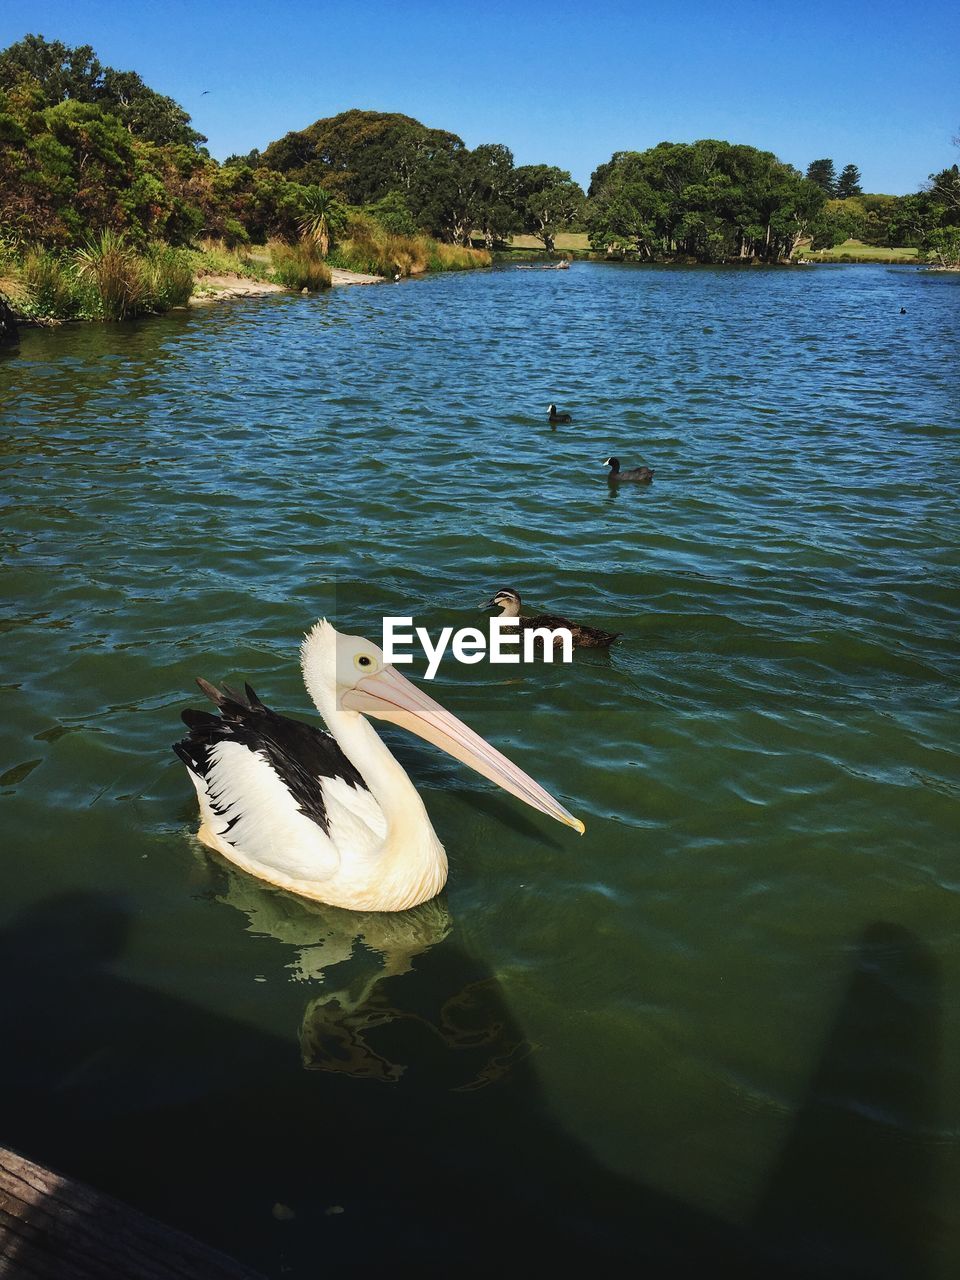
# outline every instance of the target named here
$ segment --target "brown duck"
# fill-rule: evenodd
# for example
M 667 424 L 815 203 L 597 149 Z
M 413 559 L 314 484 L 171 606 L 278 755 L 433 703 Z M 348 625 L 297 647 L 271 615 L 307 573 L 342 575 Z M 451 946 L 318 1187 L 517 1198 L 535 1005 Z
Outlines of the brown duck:
M 609 647 L 623 633 L 610 633 L 600 629 L 575 623 L 557 615 L 542 614 L 531 617 L 521 614 L 521 598 L 518 592 L 512 589 L 500 589 L 483 607 L 484 609 L 501 608 L 501 617 L 519 617 L 519 630 L 524 631 L 535 628 L 546 628 L 552 630 L 564 628 L 570 631 L 574 647 Z M 562 642 L 558 636 L 555 646 Z

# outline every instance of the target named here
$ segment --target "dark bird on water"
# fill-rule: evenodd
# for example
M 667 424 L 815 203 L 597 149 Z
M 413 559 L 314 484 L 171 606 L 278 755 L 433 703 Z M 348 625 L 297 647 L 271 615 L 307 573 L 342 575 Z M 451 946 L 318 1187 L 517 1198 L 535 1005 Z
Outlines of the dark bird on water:
M 570 414 L 565 412 L 558 412 L 556 404 L 552 403 L 548 406 L 548 421 L 553 424 L 562 423 L 570 423 L 572 419 Z
M 902 315 L 907 314 L 906 308 L 901 306 L 900 311 L 899 313 Z
M 632 468 L 621 470 L 619 459 L 613 455 L 604 460 L 604 464 L 611 468 L 607 478 L 611 482 L 649 483 L 653 478 L 654 470 L 646 466 Z
M 518 617 L 520 633 L 536 628 L 544 628 L 555 631 L 561 627 L 570 631 L 574 647 L 608 647 L 623 633 L 610 633 L 600 629 L 575 623 L 557 615 L 541 614 L 532 617 L 521 615 L 521 598 L 518 592 L 512 589 L 500 589 L 482 608 L 486 609 L 501 608 L 501 617 Z M 562 644 L 562 637 L 556 637 L 554 646 Z

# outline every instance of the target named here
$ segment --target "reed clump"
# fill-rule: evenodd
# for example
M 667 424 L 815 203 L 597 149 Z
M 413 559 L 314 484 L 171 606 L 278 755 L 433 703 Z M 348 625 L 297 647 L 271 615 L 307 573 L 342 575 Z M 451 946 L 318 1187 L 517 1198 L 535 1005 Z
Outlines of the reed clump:
M 292 245 L 275 239 L 268 244 L 272 266 L 271 279 L 287 288 L 302 291 L 318 292 L 331 287 L 332 279 L 330 270 L 320 253 L 316 240 L 310 236 L 305 236 L 298 242 Z
M 144 313 L 158 313 L 186 304 L 193 290 L 194 276 L 189 254 L 162 244 L 151 245 L 142 250 L 133 248 L 120 234 L 107 230 L 74 253 L 27 246 L 14 256 L 6 255 L 3 262 L 4 291 L 19 315 L 29 321 L 95 319 L 113 321 L 128 319 Z
M 116 232 L 107 229 L 83 248 L 76 251 L 74 257 L 74 268 L 79 279 L 88 284 L 98 301 L 102 318 L 108 320 L 124 320 L 146 309 L 146 276 L 141 259 L 129 244 Z
M 194 290 L 194 272 L 188 253 L 164 245 L 151 246 L 145 256 L 142 268 L 144 277 L 145 297 L 150 301 L 150 309 L 161 312 L 186 305 Z
M 97 318 L 99 313 L 95 293 L 89 283 L 81 278 L 70 260 L 52 250 L 40 248 L 28 248 L 14 269 L 15 288 L 10 292 L 20 313 L 27 319 L 46 319 L 61 320 Z
M 341 239 L 328 258 L 333 265 L 349 270 L 389 277 L 419 274 L 424 272 L 469 269 L 491 265 L 492 259 L 488 252 L 444 244 L 423 233 L 410 236 L 390 231 L 370 215 L 355 212 L 349 219 Z
M 492 265 L 492 256 L 487 250 L 468 247 L 451 245 L 441 242 L 433 242 L 435 246 L 435 257 L 437 265 L 431 265 L 431 269 L 444 271 L 467 270 Z

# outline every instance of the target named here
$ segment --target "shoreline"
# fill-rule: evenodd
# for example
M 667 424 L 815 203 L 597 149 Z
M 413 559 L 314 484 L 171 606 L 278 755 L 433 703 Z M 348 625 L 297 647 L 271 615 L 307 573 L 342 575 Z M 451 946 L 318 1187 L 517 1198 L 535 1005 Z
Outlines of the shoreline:
M 197 277 L 194 284 L 195 291 L 184 304 L 172 307 L 168 311 L 184 311 L 196 306 L 203 306 L 241 299 L 254 299 L 276 295 L 296 296 L 299 291 L 271 281 L 263 281 L 233 273 L 222 273 Z M 18 329 L 42 328 L 57 328 L 63 325 L 104 322 L 83 317 L 63 318 L 48 316 L 23 317 L 12 308 L 13 318 Z M 386 277 L 339 268 L 331 268 L 331 287 L 361 286 L 388 283 Z M 143 312 L 142 316 L 167 314 L 170 312 Z
M 188 301 L 187 306 L 205 305 L 240 298 L 254 298 L 278 294 L 292 295 L 298 292 L 271 281 L 262 281 L 232 273 L 198 277 L 195 283 L 195 291 Z M 385 277 L 338 268 L 330 268 L 331 287 L 366 285 L 386 283 Z

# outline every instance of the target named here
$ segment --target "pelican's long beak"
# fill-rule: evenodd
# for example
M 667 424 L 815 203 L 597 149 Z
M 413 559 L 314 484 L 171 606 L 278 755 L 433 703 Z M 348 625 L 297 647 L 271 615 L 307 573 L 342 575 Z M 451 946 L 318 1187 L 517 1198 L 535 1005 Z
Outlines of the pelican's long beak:
M 583 834 L 585 826 L 536 782 L 468 727 L 393 668 L 389 665 L 375 674 L 363 678 L 341 696 L 341 705 L 345 708 L 397 724 L 438 747 L 531 806 Z

